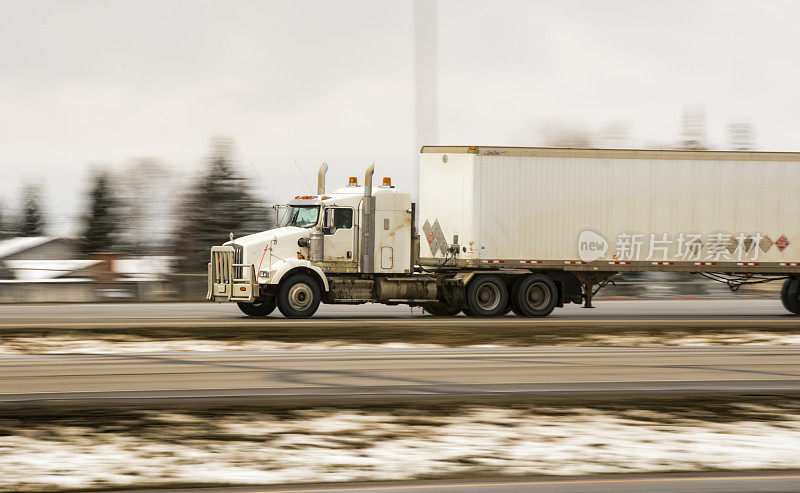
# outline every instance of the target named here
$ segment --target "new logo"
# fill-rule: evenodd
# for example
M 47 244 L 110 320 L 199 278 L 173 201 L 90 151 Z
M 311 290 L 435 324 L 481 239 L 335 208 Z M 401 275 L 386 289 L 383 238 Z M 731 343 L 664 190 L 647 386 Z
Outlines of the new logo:
M 592 262 L 604 256 L 608 249 L 608 243 L 603 237 L 596 233 L 591 231 L 584 231 L 579 236 L 578 242 L 579 258 L 585 262 Z

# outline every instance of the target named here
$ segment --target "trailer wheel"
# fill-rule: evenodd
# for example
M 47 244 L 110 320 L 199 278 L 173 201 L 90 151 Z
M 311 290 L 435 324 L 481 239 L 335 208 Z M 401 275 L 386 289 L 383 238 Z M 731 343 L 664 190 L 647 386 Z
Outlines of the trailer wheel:
M 508 305 L 508 291 L 505 284 L 499 277 L 492 275 L 486 275 L 478 277 L 468 284 L 466 295 L 467 307 L 464 312 L 471 316 L 486 317 L 498 316 L 504 313 Z
M 276 302 L 274 298 L 267 300 L 257 300 L 252 303 L 237 302 L 237 306 L 245 315 L 253 317 L 264 317 L 273 312 L 276 307 Z
M 790 312 L 794 314 L 800 314 L 800 280 L 796 279 L 787 279 L 782 286 L 781 295 L 781 300 L 784 307 Z
M 532 274 L 524 277 L 518 280 L 513 287 L 512 292 L 512 296 L 515 307 L 522 315 L 530 317 L 544 317 L 550 314 L 556 306 L 558 298 L 558 292 L 555 283 L 548 276 L 541 274 Z
M 438 317 L 447 317 L 454 316 L 461 312 L 461 307 L 451 305 L 447 303 L 441 302 L 431 302 L 423 305 L 423 310 L 431 315 Z
M 321 297 L 320 289 L 316 281 L 309 275 L 300 273 L 291 276 L 282 283 L 278 291 L 277 302 L 278 308 L 283 315 L 288 318 L 310 318 L 316 311 L 320 303 Z

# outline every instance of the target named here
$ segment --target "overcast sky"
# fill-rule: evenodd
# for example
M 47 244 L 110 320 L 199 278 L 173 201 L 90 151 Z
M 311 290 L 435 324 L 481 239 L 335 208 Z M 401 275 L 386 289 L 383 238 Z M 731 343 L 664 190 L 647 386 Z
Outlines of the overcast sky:
M 5 211 L 16 208 L 22 183 L 43 185 L 50 230 L 60 234 L 73 232 L 82 207 L 90 166 L 123 169 L 142 157 L 156 158 L 186 178 L 198 172 L 214 135 L 234 138 L 242 172 L 253 178 L 252 165 L 264 181 L 253 186 L 280 201 L 308 189 L 293 163 L 297 162 L 311 183 L 321 161 L 330 163 L 329 184 L 337 186 L 375 161 L 377 176 L 391 175 L 402 188 L 417 188 L 413 182 L 417 140 L 415 126 L 415 39 L 429 39 L 437 47 L 435 88 L 423 89 L 436 96 L 436 128 L 427 144 L 474 145 L 542 145 L 547 122 L 598 134 L 617 121 L 627 128 L 627 146 L 671 147 L 678 139 L 682 109 L 688 105 L 706 108 L 708 141 L 713 148 L 726 148 L 729 119 L 745 115 L 754 123 L 759 150 L 800 150 L 800 32 L 797 2 L 495 1 L 439 0 L 435 7 L 435 34 L 414 38 L 415 11 L 413 1 L 103 1 L 0 1 L 0 192 Z

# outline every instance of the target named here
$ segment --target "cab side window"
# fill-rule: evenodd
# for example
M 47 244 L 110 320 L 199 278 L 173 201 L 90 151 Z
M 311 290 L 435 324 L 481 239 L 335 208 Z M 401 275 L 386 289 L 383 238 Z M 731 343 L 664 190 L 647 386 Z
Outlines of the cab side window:
M 353 224 L 353 210 L 349 208 L 335 208 L 333 216 L 333 226 L 337 229 L 351 229 Z

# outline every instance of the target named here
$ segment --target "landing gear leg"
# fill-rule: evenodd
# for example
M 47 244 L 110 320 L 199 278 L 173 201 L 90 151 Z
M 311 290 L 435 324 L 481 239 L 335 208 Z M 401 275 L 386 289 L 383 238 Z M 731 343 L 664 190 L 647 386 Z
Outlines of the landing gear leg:
M 579 272 L 581 271 L 573 273 L 581 284 L 583 293 L 582 294 L 584 302 L 582 308 L 594 308 L 592 300 L 597 290 L 593 288 L 598 285 L 598 289 L 603 287 L 608 283 L 610 278 L 616 274 L 616 272 Z
M 593 288 L 594 285 L 589 283 L 582 283 L 584 294 L 583 292 L 584 303 L 582 308 L 596 308 L 592 304 L 592 299 L 594 295 Z

